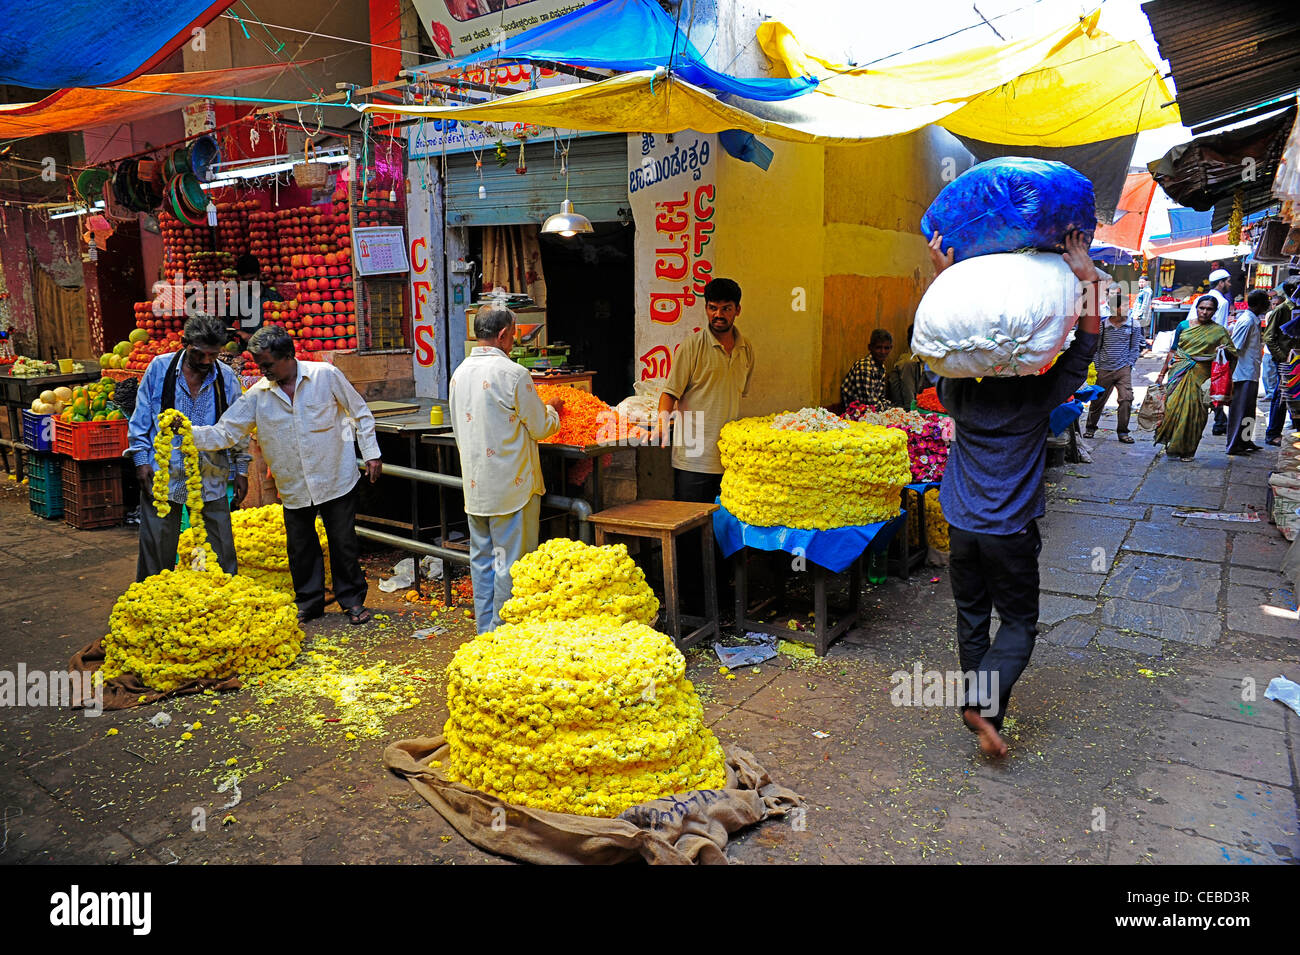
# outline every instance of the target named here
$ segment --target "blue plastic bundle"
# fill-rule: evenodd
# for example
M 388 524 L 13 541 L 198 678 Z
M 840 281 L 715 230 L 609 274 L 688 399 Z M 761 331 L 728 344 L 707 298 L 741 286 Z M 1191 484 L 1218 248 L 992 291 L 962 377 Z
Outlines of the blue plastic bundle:
M 952 247 L 956 261 L 987 254 L 1010 252 L 1026 248 L 1063 251 L 1065 234 L 1076 228 L 1092 235 L 1096 228 L 1094 189 L 1089 179 L 1064 163 L 1021 157 L 1003 157 L 976 164 L 943 189 L 922 217 L 921 228 L 927 239 L 937 232 L 943 236 L 944 251 Z

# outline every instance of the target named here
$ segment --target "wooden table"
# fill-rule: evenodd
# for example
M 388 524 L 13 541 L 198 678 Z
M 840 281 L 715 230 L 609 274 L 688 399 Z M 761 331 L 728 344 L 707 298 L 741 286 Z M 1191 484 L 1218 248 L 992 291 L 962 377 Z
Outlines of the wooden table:
M 602 545 L 610 535 L 655 539 L 660 542 L 663 554 L 665 600 L 668 632 L 679 649 L 687 649 L 711 635 L 717 638 L 720 634 L 712 524 L 712 513 L 718 509 L 716 504 L 655 500 L 641 500 L 605 509 L 592 515 L 590 521 L 595 527 L 596 545 Z M 705 602 L 705 617 L 682 614 L 680 609 L 676 556 L 677 536 L 697 528 L 701 529 Z M 683 624 L 694 629 L 683 635 Z

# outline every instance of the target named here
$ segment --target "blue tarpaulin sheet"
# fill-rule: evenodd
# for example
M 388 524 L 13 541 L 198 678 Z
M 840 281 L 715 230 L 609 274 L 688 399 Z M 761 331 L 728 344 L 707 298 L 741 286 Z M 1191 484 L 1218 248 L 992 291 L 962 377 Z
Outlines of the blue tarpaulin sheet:
M 40 90 L 111 85 L 158 66 L 170 54 L 192 40 L 192 29 L 204 26 L 233 4 L 231 0 L 118 0 L 108 5 L 99 0 L 18 0 L 5 4 L 4 16 L 0 17 L 0 83 Z
M 669 66 L 678 77 L 704 89 L 759 101 L 784 100 L 811 91 L 818 81 L 810 77 L 787 79 L 744 79 L 715 71 L 706 65 L 700 52 L 678 31 L 676 21 L 652 0 L 599 0 L 575 12 L 540 25 L 483 50 L 453 59 L 422 64 L 417 70 L 436 74 L 451 69 L 462 69 L 495 60 L 558 63 L 630 73 Z
M 869 525 L 818 530 L 781 527 L 759 527 L 742 522 L 718 502 L 720 507 L 713 515 L 714 535 L 725 558 L 729 557 L 744 547 L 768 551 L 782 550 L 805 558 L 809 561 L 836 573 L 846 570 L 865 550 L 885 548 L 906 518 L 906 510 L 893 520 Z

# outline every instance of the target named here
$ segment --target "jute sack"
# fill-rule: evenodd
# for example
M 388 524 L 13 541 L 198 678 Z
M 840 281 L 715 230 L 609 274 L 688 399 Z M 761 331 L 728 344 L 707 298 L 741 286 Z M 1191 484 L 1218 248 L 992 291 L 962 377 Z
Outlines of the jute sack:
M 616 818 L 598 818 L 516 806 L 448 779 L 443 768 L 430 766 L 430 762 L 450 763 L 450 748 L 441 735 L 394 742 L 384 750 L 384 766 L 409 781 L 419 794 L 467 840 L 488 852 L 538 864 L 612 864 L 642 859 L 652 864 L 727 864 L 725 850 L 729 834 L 771 818 L 784 816 L 804 802 L 798 794 L 774 783 L 749 752 L 727 747 L 727 789 L 680 794 L 632 807 Z

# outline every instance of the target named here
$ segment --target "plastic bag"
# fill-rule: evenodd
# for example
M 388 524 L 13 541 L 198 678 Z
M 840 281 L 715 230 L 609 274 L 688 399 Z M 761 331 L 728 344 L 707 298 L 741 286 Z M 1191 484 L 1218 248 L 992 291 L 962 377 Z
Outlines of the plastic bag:
M 964 378 L 991 376 L 1008 377 L 1036 374 L 1058 356 L 1077 321 L 1080 301 L 1080 284 L 1060 255 L 1049 253 L 1021 253 L 980 256 L 945 268 L 926 291 L 916 311 L 913 334 L 913 352 L 924 357 L 932 370 L 943 377 Z
M 657 420 L 659 403 L 666 379 L 657 378 L 634 382 L 634 394 L 620 402 L 615 409 L 621 420 L 626 420 L 629 424 L 647 428 L 652 427 Z
M 1138 409 L 1136 417 L 1138 426 L 1145 430 L 1153 431 L 1157 429 L 1164 419 L 1167 394 L 1167 387 L 1163 384 L 1152 384 L 1148 389 Z
M 1093 185 L 1085 176 L 1063 163 L 1020 157 L 1003 157 L 976 164 L 943 189 L 921 219 L 921 229 L 928 240 L 937 232 L 943 236 L 944 249 L 953 248 L 956 263 L 972 257 L 1027 248 L 1063 251 L 1064 236 L 1074 228 L 1092 234 L 1097 227 Z
M 413 558 L 408 557 L 399 561 L 393 568 L 394 576 L 380 581 L 379 588 L 382 592 L 390 593 L 402 589 L 411 587 L 414 582 L 415 567 Z M 420 568 L 421 576 L 427 579 L 440 579 L 443 572 L 443 565 L 442 560 L 431 555 L 427 555 L 421 558 Z
M 1232 371 L 1228 361 L 1225 349 L 1220 347 L 1211 366 L 1209 396 L 1210 402 L 1226 403 L 1230 397 L 1232 382 Z
M 1271 679 L 1264 693 L 1265 699 L 1274 700 L 1283 703 L 1300 715 L 1300 685 L 1282 676 Z

